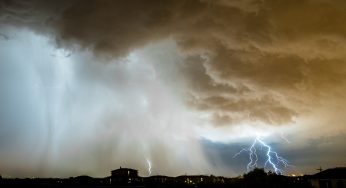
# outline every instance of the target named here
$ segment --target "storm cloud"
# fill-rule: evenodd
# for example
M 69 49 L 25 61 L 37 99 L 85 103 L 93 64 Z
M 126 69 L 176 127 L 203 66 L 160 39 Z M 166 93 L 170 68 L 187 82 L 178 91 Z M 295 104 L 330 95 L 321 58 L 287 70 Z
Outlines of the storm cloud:
M 102 153 L 97 159 L 107 156 L 115 157 L 114 152 L 131 152 L 151 158 L 166 172 L 173 174 L 181 172 L 180 167 L 189 163 L 196 155 L 182 157 L 182 153 L 193 148 L 199 156 L 197 161 L 191 165 L 198 172 L 213 168 L 204 156 L 200 142 L 201 138 L 228 143 L 241 127 L 264 130 L 290 129 L 291 133 L 312 130 L 307 133 L 307 140 L 324 133 L 332 137 L 337 132 L 345 132 L 343 115 L 346 72 L 345 52 L 346 18 L 346 2 L 339 0 L 293 0 L 248 0 L 244 1 L 206 0 L 114 0 L 82 0 L 60 1 L 31 0 L 27 1 L 13 0 L 0 0 L 0 46 L 17 45 L 24 49 L 7 49 L 2 54 L 3 72 L 16 72 L 18 76 L 2 74 L 4 80 L 19 81 L 20 85 L 32 85 L 31 80 L 45 91 L 44 98 L 32 88 L 13 88 L 16 83 L 4 83 L 7 94 L 0 99 L 7 102 L 15 100 L 11 93 L 29 92 L 21 102 L 28 107 L 3 116 L 1 129 L 13 136 L 23 122 L 12 122 L 12 114 L 27 114 L 34 104 L 25 104 L 39 99 L 43 106 L 37 106 L 41 111 L 28 115 L 32 126 L 48 124 L 46 140 L 61 146 L 73 140 L 68 129 L 73 125 L 73 131 L 84 133 L 74 147 L 90 147 L 84 154 Z M 51 46 L 53 50 L 44 53 L 51 54 L 57 50 L 63 54 L 44 57 L 45 61 L 31 54 L 39 56 L 40 52 L 24 53 L 31 46 L 40 50 L 40 46 Z M 187 148 L 163 157 L 158 157 L 161 150 L 173 151 L 177 144 L 181 144 L 185 139 L 190 143 Z M 98 172 L 110 165 L 121 164 L 126 158 L 125 154 L 100 165 Z M 143 156 L 131 159 L 131 165 L 145 169 L 145 164 L 140 164 Z M 101 136 L 107 134 L 100 142 L 90 134 L 96 126 Z M 43 63 L 58 61 L 70 61 L 59 67 Z M 154 144 L 160 133 L 164 138 L 162 144 Z M 24 41 L 27 36 L 41 41 Z M 215 172 L 225 173 L 224 169 L 214 168 Z M 153 148 L 137 151 L 133 144 L 141 148 Z M 134 137 L 131 145 L 127 140 L 128 136 Z M 179 168 L 173 165 L 185 160 Z M 47 157 L 51 160 L 52 151 L 47 152 Z M 34 66 L 23 62 L 24 61 L 34 62 Z M 97 164 L 92 164 L 88 169 L 94 169 Z M 23 56 L 17 59 L 11 53 Z M 52 138 L 57 133 L 62 136 L 56 136 L 57 142 Z M 65 153 L 61 158 L 71 159 Z M 224 137 L 228 130 L 231 138 Z M 90 137 L 89 143 L 81 143 Z M 65 126 L 66 130 L 55 130 Z M 298 142 L 305 142 L 299 136 Z M 102 150 L 98 145 L 105 145 Z M 41 121 L 42 116 L 48 119 Z M 11 128 L 6 124 L 14 124 Z

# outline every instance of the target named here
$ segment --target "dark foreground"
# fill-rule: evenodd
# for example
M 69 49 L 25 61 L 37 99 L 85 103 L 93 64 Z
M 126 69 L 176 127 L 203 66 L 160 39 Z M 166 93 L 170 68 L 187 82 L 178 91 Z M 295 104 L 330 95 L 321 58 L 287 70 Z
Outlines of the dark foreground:
M 160 176 L 140 177 L 134 177 L 126 176 L 126 178 L 119 176 L 112 176 L 104 178 L 94 178 L 87 176 L 80 176 L 63 179 L 57 178 L 13 179 L 0 179 L 0 187 L 4 188 L 11 187 L 29 187 L 44 188 L 48 187 L 61 188 L 114 188 L 227 188 L 233 187 L 236 188 L 306 188 L 311 188 L 309 176 L 291 177 L 279 175 L 272 173 L 267 173 L 262 169 L 256 169 L 241 177 L 230 178 L 211 176 L 205 176 L 201 175 L 195 176 L 189 176 L 187 175 L 175 177 Z

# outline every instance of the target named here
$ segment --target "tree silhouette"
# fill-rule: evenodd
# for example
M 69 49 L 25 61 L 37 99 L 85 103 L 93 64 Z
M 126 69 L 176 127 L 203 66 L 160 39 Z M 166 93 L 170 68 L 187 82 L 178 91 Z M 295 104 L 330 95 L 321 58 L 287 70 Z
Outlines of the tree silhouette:
M 246 187 L 266 187 L 266 183 L 267 173 L 263 170 L 265 169 L 256 168 L 255 169 L 251 171 L 246 174 L 244 174 L 244 178 Z

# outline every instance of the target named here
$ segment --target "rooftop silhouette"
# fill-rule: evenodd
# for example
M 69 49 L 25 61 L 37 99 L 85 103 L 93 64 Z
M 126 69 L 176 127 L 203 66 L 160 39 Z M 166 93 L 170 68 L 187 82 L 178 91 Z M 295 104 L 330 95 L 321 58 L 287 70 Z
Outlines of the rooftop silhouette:
M 279 175 L 270 171 L 268 173 L 263 169 L 257 168 L 241 176 L 232 178 L 210 175 L 181 175 L 176 177 L 172 177 L 161 175 L 157 175 L 146 177 L 142 177 L 138 175 L 138 170 L 120 167 L 119 169 L 112 170 L 110 176 L 102 178 L 94 178 L 86 175 L 67 178 L 26 178 L 22 179 L 16 178 L 0 178 L 0 187 L 21 187 L 25 186 L 40 187 L 122 187 L 165 188 L 173 188 L 184 187 L 188 188 L 192 187 L 196 188 L 200 187 L 204 188 L 211 187 L 221 188 L 225 187 L 246 188 L 264 188 L 262 187 L 275 188 L 279 187 L 286 188 L 344 188 L 346 185 L 346 167 L 335 168 L 322 171 L 313 175 L 295 176 L 296 177 L 290 176 Z

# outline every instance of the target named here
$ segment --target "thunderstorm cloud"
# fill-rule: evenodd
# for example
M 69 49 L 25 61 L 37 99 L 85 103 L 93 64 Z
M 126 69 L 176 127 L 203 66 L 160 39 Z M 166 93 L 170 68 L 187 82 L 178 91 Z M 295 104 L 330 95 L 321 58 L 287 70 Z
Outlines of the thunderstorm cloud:
M 264 135 L 295 163 L 301 165 L 288 171 L 309 173 L 321 164 L 332 166 L 342 165 L 346 162 L 334 155 L 345 156 L 345 150 L 337 150 L 345 141 L 345 123 L 346 61 L 346 2 L 341 0 L 121 0 L 0 0 L 0 102 L 0 173 L 21 176 L 68 176 L 82 173 L 98 176 L 107 176 L 110 170 L 121 165 L 139 169 L 142 174 L 146 174 L 146 159 L 152 160 L 154 174 L 211 173 L 230 176 L 242 173 L 243 159 L 232 159 L 234 153 L 248 143 L 247 138 L 259 133 Z M 277 138 L 275 133 L 287 136 L 291 144 Z M 335 143 L 327 147 L 324 143 Z M 312 157 L 320 154 L 321 158 Z

